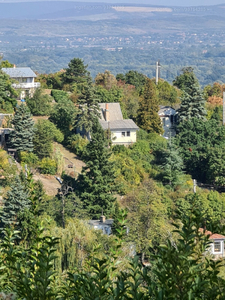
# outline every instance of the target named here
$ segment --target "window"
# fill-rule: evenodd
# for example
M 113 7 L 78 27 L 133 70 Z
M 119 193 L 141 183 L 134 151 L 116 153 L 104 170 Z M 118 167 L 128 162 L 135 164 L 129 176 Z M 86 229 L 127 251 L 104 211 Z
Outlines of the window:
M 26 83 L 27 81 L 27 79 L 26 78 L 22 78 L 22 83 Z
M 214 242 L 214 252 L 221 252 L 221 242 Z
M 130 131 L 127 131 L 127 136 L 130 136 Z
M 122 137 L 125 137 L 125 132 L 123 132 L 121 133 Z
M 166 125 L 165 118 L 163 118 L 163 126 L 165 126 Z

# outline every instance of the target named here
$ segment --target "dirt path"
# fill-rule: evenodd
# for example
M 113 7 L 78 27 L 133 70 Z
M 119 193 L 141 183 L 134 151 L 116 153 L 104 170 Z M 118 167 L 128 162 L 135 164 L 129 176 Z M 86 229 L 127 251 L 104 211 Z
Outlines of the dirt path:
M 63 154 L 64 160 L 64 171 L 65 169 L 66 173 L 75 172 L 75 176 L 77 176 L 80 172 L 81 174 L 82 167 L 85 166 L 84 162 L 81 160 L 80 160 L 78 156 L 68 150 L 60 144 L 56 143 L 53 143 L 61 150 L 59 151 Z M 73 165 L 73 167 L 72 168 L 68 168 L 68 165 Z
M 56 143 L 54 143 L 54 147 L 55 147 L 59 148 L 64 158 L 64 166 L 63 168 L 66 173 L 72 177 L 77 177 L 77 176 L 81 171 L 83 166 L 85 166 L 84 162 L 79 159 L 75 154 L 69 151 L 60 144 Z M 46 175 L 37 173 L 33 175 L 34 180 L 39 180 L 42 182 L 47 195 L 52 196 L 56 195 L 61 185 L 55 177 L 56 176 L 50 175 Z

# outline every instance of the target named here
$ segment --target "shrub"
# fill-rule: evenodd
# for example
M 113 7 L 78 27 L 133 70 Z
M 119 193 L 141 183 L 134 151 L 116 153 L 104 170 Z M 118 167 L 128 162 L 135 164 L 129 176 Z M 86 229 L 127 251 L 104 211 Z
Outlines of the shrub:
M 57 90 L 53 89 L 51 92 L 51 95 L 57 103 L 61 101 L 62 98 L 65 98 L 63 99 L 67 98 L 68 100 L 68 93 L 62 90 Z
M 42 174 L 48 174 L 52 175 L 56 174 L 57 169 L 57 165 L 55 161 L 56 160 L 54 160 L 50 158 L 46 157 L 47 158 L 43 158 L 40 163 L 40 169 Z
M 19 155 L 21 156 L 19 157 L 21 162 L 28 165 L 29 166 L 33 166 L 37 165 L 38 161 L 38 159 L 37 155 L 31 152 L 21 151 Z
M 83 138 L 82 138 L 80 134 L 74 134 L 69 137 L 68 136 L 67 143 L 67 147 L 76 154 L 80 156 L 81 156 L 85 148 L 89 141 Z

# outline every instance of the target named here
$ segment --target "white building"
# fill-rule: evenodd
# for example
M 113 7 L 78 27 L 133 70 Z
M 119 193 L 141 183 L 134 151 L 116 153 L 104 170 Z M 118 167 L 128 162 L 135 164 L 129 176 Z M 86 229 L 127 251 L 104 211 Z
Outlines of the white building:
M 12 87 L 20 91 L 19 100 L 23 99 L 27 96 L 32 97 L 34 92 L 36 88 L 40 87 L 40 83 L 38 82 L 34 82 L 35 78 L 37 77 L 35 73 L 28 67 L 20 67 L 16 68 L 15 66 L 12 68 L 2 68 L 2 71 L 6 73 L 11 78 L 15 80 L 15 83 L 12 84 Z
M 101 215 L 100 220 L 92 220 L 88 221 L 88 225 L 92 227 L 91 228 L 97 229 L 98 230 L 102 230 L 103 234 L 105 234 L 110 235 L 112 232 L 113 219 L 106 219 L 104 215 Z
M 101 116 L 99 120 L 101 125 L 104 130 L 108 130 L 111 132 L 111 136 L 112 144 L 115 145 L 129 145 L 135 142 L 137 137 L 136 134 L 139 129 L 139 128 L 134 122 L 132 119 L 123 119 L 122 110 L 121 112 L 120 104 L 118 103 L 99 103 L 100 111 Z
M 159 110 L 158 114 L 161 120 L 164 132 L 163 135 L 163 137 L 168 138 L 175 136 L 176 132 L 175 130 L 176 116 L 176 110 L 169 106 L 160 106 L 160 110 Z
M 212 232 L 205 230 L 207 231 L 203 232 L 205 231 L 201 228 L 198 230 L 202 233 L 204 232 L 204 233 L 209 236 L 209 240 L 211 241 L 210 248 L 207 250 L 215 257 L 213 258 L 217 259 L 225 257 L 224 245 L 225 237 L 224 235 L 214 233 L 214 235 Z

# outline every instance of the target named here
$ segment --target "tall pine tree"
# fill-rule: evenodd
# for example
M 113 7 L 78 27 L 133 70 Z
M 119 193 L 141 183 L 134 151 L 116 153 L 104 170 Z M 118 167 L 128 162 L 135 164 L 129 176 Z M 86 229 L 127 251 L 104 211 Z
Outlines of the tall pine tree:
M 34 127 L 34 123 L 31 117 L 30 111 L 29 111 L 28 107 L 23 104 L 17 108 L 12 124 L 14 125 L 14 130 L 10 135 L 10 144 L 11 146 L 19 151 L 26 151 L 30 152 L 33 151 L 33 145 Z
M 79 98 L 78 102 L 79 106 L 79 112 L 77 118 L 77 126 L 80 130 L 84 130 L 86 135 L 92 131 L 92 127 L 94 123 L 96 118 L 100 118 L 100 109 L 98 103 L 99 103 L 99 99 L 97 99 L 93 85 L 91 81 L 91 77 L 89 77 L 89 78 L 86 85 L 85 84 L 82 91 L 82 95 Z
M 163 132 L 161 121 L 159 115 L 158 116 L 159 106 L 158 99 L 156 93 L 156 89 L 153 83 L 150 79 L 147 78 L 144 90 L 143 95 L 139 104 L 139 108 L 137 114 L 137 122 L 140 127 L 145 130 L 149 133 L 156 132 L 154 133 L 162 134 Z
M 184 167 L 183 161 L 178 150 L 175 146 L 170 140 L 167 148 L 164 152 L 162 156 L 161 168 L 163 169 L 163 179 L 165 183 L 171 185 L 171 187 L 175 187 L 177 184 L 181 183 L 181 176 L 183 175 L 183 171 Z
M 184 120 L 189 120 L 192 118 L 196 118 L 205 120 L 206 113 L 204 96 L 201 90 L 197 79 L 194 73 L 192 68 L 185 68 L 181 71 L 184 73 L 179 76 L 177 76 L 173 83 L 176 86 L 182 90 L 181 103 L 180 109 L 178 110 L 179 122 L 186 121 Z
M 26 210 L 28 210 L 31 204 L 28 193 L 22 183 L 19 177 L 17 176 L 16 176 L 14 181 L 11 186 L 11 188 L 8 192 L 5 198 L 3 198 L 4 205 L 1 214 L 1 228 L 12 226 L 18 230 L 22 229 L 21 228 L 21 223 L 23 220 L 23 214 L 24 214 Z
M 111 213 L 113 204 L 115 200 L 115 198 L 113 194 L 115 190 L 115 182 L 114 184 L 115 177 L 113 169 L 113 164 L 109 161 L 110 153 L 107 147 L 107 141 L 104 135 L 104 132 L 99 123 L 96 119 L 93 126 L 93 130 L 90 143 L 87 146 L 84 158 L 86 165 L 83 169 L 77 180 L 78 192 L 81 200 L 83 204 L 83 208 L 86 209 L 91 218 L 99 218 L 103 210 L 104 214 L 108 215 Z

